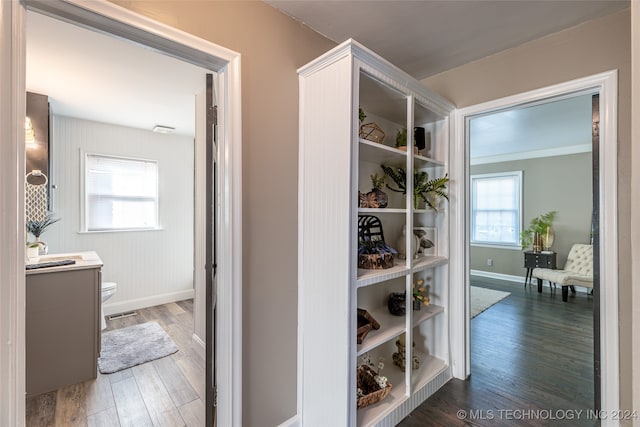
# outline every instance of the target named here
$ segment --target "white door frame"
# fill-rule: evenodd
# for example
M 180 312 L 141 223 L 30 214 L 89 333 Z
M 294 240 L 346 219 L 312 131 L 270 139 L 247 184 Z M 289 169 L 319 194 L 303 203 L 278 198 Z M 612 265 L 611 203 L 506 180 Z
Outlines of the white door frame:
M 452 210 L 451 249 L 451 320 L 452 370 L 455 378 L 466 379 L 470 374 L 469 263 L 469 223 L 468 219 L 469 193 L 468 183 L 469 175 L 468 146 L 468 121 L 471 116 L 488 113 L 529 103 L 542 101 L 589 91 L 600 94 L 599 190 L 600 194 L 600 249 L 601 389 L 601 409 L 608 415 L 619 409 L 619 353 L 618 306 L 617 164 L 617 90 L 617 70 L 615 70 L 460 109 L 455 112 L 451 130 L 454 137 L 451 156 L 450 174 L 458 189 L 456 198 L 449 204 Z M 609 417 L 602 420 L 602 426 L 620 425 Z
M 25 14 L 28 9 L 122 38 L 218 73 L 219 105 L 218 183 L 220 188 L 219 227 L 218 245 L 221 255 L 218 267 L 218 310 L 216 318 L 218 390 L 217 425 L 240 426 L 242 421 L 242 314 L 241 310 L 242 284 L 241 125 L 241 63 L 239 54 L 164 24 L 155 21 L 104 0 L 12 0 L 0 2 L 0 172 L 0 233 L 2 240 L 0 247 L 0 425 L 25 426 L 25 347 L 24 240 L 24 164 L 25 160 L 24 131 L 25 103 Z

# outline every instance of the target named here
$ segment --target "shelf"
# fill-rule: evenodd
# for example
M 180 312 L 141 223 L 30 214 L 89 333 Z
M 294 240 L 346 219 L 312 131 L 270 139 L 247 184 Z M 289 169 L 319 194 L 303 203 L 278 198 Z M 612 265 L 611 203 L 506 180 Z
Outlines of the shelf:
M 406 164 L 407 152 L 382 144 L 359 138 L 360 146 L 360 160 L 375 163 L 381 164 L 402 165 Z
M 413 315 L 412 324 L 414 328 L 419 325 L 423 322 L 429 319 L 434 317 L 439 314 L 444 313 L 444 307 L 432 304 L 426 307 L 424 306 L 418 311 L 413 310 Z
M 359 357 L 377 347 L 395 338 L 405 332 L 405 316 L 395 316 L 390 314 L 386 308 L 380 308 L 371 310 L 367 308 L 372 317 L 381 325 L 380 329 L 370 331 L 362 343 L 357 346 L 357 356 Z M 444 308 L 436 305 L 431 305 L 418 311 L 413 311 L 413 328 L 419 325 L 423 322 L 444 312 Z
M 387 269 L 358 269 L 357 284 L 357 288 L 368 286 L 383 282 L 389 280 L 407 275 L 410 269 L 405 265 L 405 260 L 394 259 L 394 267 Z M 426 256 L 414 260 L 412 271 L 415 273 L 428 269 L 448 264 L 448 258 L 441 256 Z
M 392 386 L 391 392 L 386 398 L 379 402 L 361 409 L 357 410 L 357 426 L 369 426 L 374 425 L 381 421 L 384 417 L 407 400 L 405 381 L 405 373 L 403 372 L 389 360 L 385 360 L 385 369 L 381 373 L 387 377 Z
M 406 265 L 405 260 L 394 259 L 394 266 L 388 269 L 364 269 L 358 268 L 357 277 L 357 283 L 356 285 L 358 288 L 375 284 L 407 275 L 410 269 Z
M 391 214 L 395 214 L 399 213 L 403 214 L 406 213 L 406 209 L 392 208 L 358 208 L 358 213 L 377 214 L 384 214 L 386 213 Z
M 385 306 L 374 309 L 370 309 L 367 307 L 359 307 L 362 308 L 366 308 L 374 319 L 382 326 L 377 330 L 372 329 L 367 335 L 362 344 L 357 345 L 357 356 L 359 357 L 378 346 L 395 338 L 404 332 L 405 332 L 405 316 L 395 316 L 390 314 Z
M 420 358 L 420 368 L 412 372 L 412 390 L 414 393 L 419 390 L 441 373 L 448 368 L 447 363 L 441 359 L 419 352 L 414 353 Z
M 387 209 L 359 208 L 359 193 L 370 188 L 372 175 L 385 175 L 380 166 L 401 167 L 407 172 L 407 185 L 412 188 L 412 172 L 427 172 L 432 180 L 449 172 L 452 139 L 450 122 L 453 105 L 357 43 L 348 41 L 299 70 L 300 78 L 300 117 L 299 224 L 302 231 L 299 236 L 298 303 L 300 328 L 313 338 L 298 343 L 298 351 L 302 356 L 298 375 L 310 381 L 301 381 L 299 408 L 308 424 L 339 426 L 391 426 L 405 417 L 451 376 L 449 287 L 452 275 L 449 271 L 451 207 L 444 201 L 438 205 L 438 212 L 426 208 L 423 200 L 415 210 L 413 195 L 384 190 L 388 197 Z M 405 224 L 407 241 L 405 249 L 415 250 L 412 227 L 435 227 L 434 247 L 421 253 L 419 258 L 395 259 L 390 269 L 359 269 L 356 265 L 358 241 L 356 214 L 377 216 L 381 220 L 388 243 L 394 247 Z M 353 375 L 357 360 L 367 353 L 385 358 L 384 374 L 393 386 L 385 400 L 357 411 Z M 428 283 L 433 304 L 412 312 L 411 296 L 407 295 L 406 313 L 401 316 L 390 315 L 387 305 L 388 294 L 410 289 L 414 278 Z M 421 356 L 421 369 L 403 372 L 393 363 L 392 355 L 396 350 L 395 342 L 401 334 L 413 334 Z M 382 326 L 377 330 L 370 330 L 361 346 L 356 343 L 356 307 L 366 309 Z M 380 143 L 359 138 L 358 115 L 360 107 L 368 117 L 362 123 L 376 123 L 387 135 Z M 418 155 L 413 149 L 412 127 L 424 127 L 426 148 Z M 339 349 L 332 362 L 336 369 L 320 372 L 328 348 Z M 405 127 L 409 128 L 407 134 L 408 147 L 395 147 L 395 135 Z M 318 268 L 318 258 L 324 250 L 330 268 Z M 317 411 L 318 399 L 331 411 Z M 336 153 L 344 153 L 344 161 L 336 162 Z M 448 185 L 452 199 L 456 197 L 455 189 Z M 336 252 L 325 250 L 337 246 Z M 337 394 L 326 390 L 343 390 Z M 326 174 L 328 165 L 333 173 Z
M 412 271 L 415 273 L 416 272 L 422 271 L 426 269 L 448 264 L 448 258 L 441 256 L 426 256 L 414 260 Z
M 436 211 L 432 209 L 428 208 L 430 209 L 414 209 L 413 212 L 415 214 L 431 214 L 438 215 L 439 212 L 440 214 L 440 211 Z
M 415 168 L 418 169 L 424 167 L 440 167 L 445 165 L 445 163 L 441 161 L 420 155 L 414 155 Z

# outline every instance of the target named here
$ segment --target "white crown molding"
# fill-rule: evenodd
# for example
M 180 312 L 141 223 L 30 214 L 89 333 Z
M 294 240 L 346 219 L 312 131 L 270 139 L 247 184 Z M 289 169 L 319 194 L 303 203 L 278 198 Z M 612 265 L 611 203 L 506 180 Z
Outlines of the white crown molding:
M 585 144 L 560 147 L 548 149 L 505 154 L 499 155 L 481 157 L 471 158 L 470 163 L 471 166 L 484 164 L 488 164 L 512 161 L 533 159 L 584 153 L 591 152 L 592 148 L 591 143 Z

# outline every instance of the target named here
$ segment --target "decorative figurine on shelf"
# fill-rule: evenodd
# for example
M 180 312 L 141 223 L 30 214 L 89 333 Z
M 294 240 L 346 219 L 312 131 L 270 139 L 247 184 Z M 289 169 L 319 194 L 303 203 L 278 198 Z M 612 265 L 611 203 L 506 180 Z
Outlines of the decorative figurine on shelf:
M 368 269 L 386 269 L 394 266 L 393 256 L 397 255 L 397 251 L 385 243 L 381 220 L 377 217 L 370 215 L 358 215 L 358 267 Z
M 430 304 L 430 299 L 428 295 L 428 286 L 423 286 L 425 282 L 424 279 L 420 279 L 413 284 L 413 310 L 420 310 L 422 305 L 429 306 Z
M 357 310 L 357 323 L 358 327 L 357 332 L 357 344 L 362 344 L 362 343 L 371 329 L 379 330 L 380 325 L 367 310 L 359 308 Z
M 390 392 L 392 385 L 385 376 L 381 375 L 381 372 L 384 367 L 384 359 L 380 358 L 376 368 L 367 352 L 363 357 L 356 370 L 357 374 L 357 408 L 360 409 L 378 402 L 386 397 Z
M 416 253 L 416 257 L 420 256 L 424 256 L 435 253 L 434 243 L 435 237 L 435 228 L 427 227 L 417 227 L 419 228 L 414 228 L 413 233 L 417 237 L 418 241 Z M 433 236 L 429 235 L 430 234 L 426 231 L 429 230 Z
M 401 235 L 398 240 L 397 244 L 398 258 L 401 259 L 406 259 L 406 225 L 403 225 Z M 417 258 L 417 252 L 420 246 L 419 247 L 420 242 L 418 237 L 414 232 L 413 237 L 413 242 L 412 247 L 413 253 L 412 255 L 414 259 Z
M 395 343 L 399 351 L 393 353 L 392 357 L 394 364 L 398 366 L 404 372 L 406 368 L 406 362 L 405 358 L 406 350 L 406 336 L 403 332 L 403 334 L 399 336 Z M 420 363 L 420 358 L 412 351 L 412 370 L 419 369 Z M 415 341 L 412 344 L 412 349 L 415 348 Z
M 388 309 L 391 314 L 395 316 L 404 316 L 406 312 L 406 292 L 401 292 L 399 293 L 390 293 L 388 301 Z
M 388 204 L 388 195 L 382 191 L 382 187 L 385 185 L 386 175 L 378 176 L 377 173 L 370 176 L 373 186 L 371 191 L 365 194 L 359 192 L 359 204 L 360 208 L 386 208 Z

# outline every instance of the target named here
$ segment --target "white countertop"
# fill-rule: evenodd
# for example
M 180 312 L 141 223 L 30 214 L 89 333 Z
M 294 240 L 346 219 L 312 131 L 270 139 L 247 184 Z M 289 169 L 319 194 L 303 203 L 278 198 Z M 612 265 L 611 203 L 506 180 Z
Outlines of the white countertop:
M 39 274 L 61 271 L 77 270 L 82 269 L 99 268 L 103 266 L 103 263 L 95 251 L 87 251 L 85 252 L 64 253 L 56 254 L 49 254 L 40 256 L 37 262 L 30 262 L 26 264 L 37 264 L 47 262 L 67 260 L 74 260 L 76 263 L 65 265 L 52 267 L 38 268 L 29 270 L 25 270 L 26 275 Z

